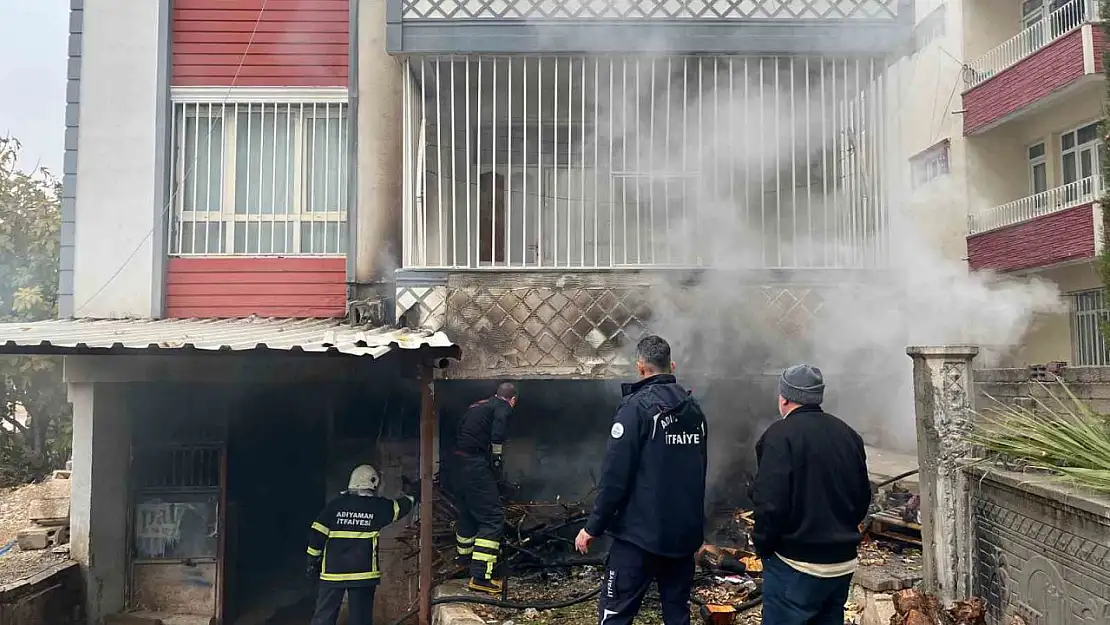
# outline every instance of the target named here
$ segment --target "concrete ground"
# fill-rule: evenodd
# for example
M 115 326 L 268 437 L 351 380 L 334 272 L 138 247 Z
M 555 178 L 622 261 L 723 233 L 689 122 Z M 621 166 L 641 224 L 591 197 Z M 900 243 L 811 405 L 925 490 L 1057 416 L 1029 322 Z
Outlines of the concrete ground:
M 872 482 L 876 483 L 884 481 L 911 470 L 918 468 L 918 458 L 913 455 L 867 446 L 866 450 L 868 467 Z M 899 480 L 898 485 L 912 492 L 917 492 L 919 488 L 918 474 Z

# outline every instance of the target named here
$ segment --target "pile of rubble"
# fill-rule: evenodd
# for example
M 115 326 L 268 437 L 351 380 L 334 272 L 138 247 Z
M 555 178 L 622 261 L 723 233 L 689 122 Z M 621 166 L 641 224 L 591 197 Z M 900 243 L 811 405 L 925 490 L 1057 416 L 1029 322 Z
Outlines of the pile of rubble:
M 53 548 L 56 553 L 68 552 L 70 517 L 70 471 L 55 471 L 39 497 L 30 500 L 26 519 L 30 524 L 17 532 L 16 541 L 21 551 L 32 551 Z

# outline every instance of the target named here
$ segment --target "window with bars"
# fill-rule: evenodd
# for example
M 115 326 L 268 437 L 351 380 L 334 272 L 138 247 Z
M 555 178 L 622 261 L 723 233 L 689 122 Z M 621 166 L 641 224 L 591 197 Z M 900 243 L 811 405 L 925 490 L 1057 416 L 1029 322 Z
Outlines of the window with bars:
M 1110 312 L 1107 308 L 1106 290 L 1102 289 L 1095 289 L 1071 294 L 1071 328 L 1073 360 L 1075 366 L 1110 366 L 1110 355 L 1107 350 L 1107 345 L 1102 333 L 1102 324 L 1110 319 Z
M 949 173 L 949 149 L 950 143 L 947 139 L 910 158 L 913 187 L 918 187 Z
M 170 242 L 171 254 L 185 256 L 250 255 L 341 255 L 345 253 L 348 182 L 347 104 L 340 102 L 279 103 L 205 103 L 177 102 L 174 107 L 174 175 L 173 200 L 176 216 L 171 221 Z

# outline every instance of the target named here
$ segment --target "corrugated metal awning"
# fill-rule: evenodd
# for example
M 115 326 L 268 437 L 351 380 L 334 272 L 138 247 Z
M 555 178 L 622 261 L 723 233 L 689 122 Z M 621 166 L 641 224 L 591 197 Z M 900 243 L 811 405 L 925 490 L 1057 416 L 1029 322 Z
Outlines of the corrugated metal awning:
M 0 323 L 0 354 L 30 354 L 85 355 L 138 353 L 227 352 L 234 353 L 268 351 L 273 352 L 309 353 L 380 357 L 393 349 L 429 350 L 434 357 L 459 357 L 459 348 L 442 332 L 431 333 L 403 329 L 355 327 L 334 319 L 243 318 L 237 319 L 105 320 L 74 319 L 16 323 Z

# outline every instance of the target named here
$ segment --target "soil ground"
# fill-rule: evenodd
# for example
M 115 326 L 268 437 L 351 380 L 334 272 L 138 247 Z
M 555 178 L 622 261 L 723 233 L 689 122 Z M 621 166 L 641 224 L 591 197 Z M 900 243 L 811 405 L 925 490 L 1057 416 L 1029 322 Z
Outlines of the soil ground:
M 0 490 L 0 548 L 9 544 L 15 539 L 18 532 L 33 525 L 28 518 L 30 503 L 33 499 L 62 497 L 69 496 L 70 480 L 47 480 L 15 488 Z M 45 568 L 65 561 L 68 557 L 67 553 L 57 554 L 50 549 L 31 551 L 21 551 L 17 545 L 12 545 L 0 558 L 0 585 L 7 585 L 32 576 Z

